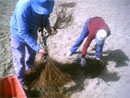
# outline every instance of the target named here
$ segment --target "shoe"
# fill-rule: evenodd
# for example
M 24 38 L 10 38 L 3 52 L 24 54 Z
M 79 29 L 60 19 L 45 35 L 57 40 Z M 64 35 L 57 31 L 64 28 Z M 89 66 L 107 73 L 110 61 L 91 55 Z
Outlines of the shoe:
M 98 57 L 96 57 L 96 60 L 100 60 L 100 58 Z
M 67 54 L 67 57 L 71 56 L 75 53 L 73 53 L 69 51 Z
M 24 90 L 28 90 L 28 87 L 24 84 L 23 83 L 22 87 Z

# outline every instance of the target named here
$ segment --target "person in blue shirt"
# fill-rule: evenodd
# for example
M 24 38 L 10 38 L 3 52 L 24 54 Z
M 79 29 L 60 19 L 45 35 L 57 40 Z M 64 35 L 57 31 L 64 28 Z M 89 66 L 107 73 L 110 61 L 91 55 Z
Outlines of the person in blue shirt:
M 43 55 L 45 53 L 45 49 L 41 47 L 37 43 L 36 38 L 37 40 L 37 30 L 40 26 L 43 30 L 44 28 L 46 29 L 48 33 L 52 34 L 54 33 L 54 29 L 50 27 L 49 16 L 52 11 L 53 11 L 54 5 L 54 0 L 19 0 L 16 5 L 15 8 L 14 12 L 11 18 L 10 25 L 11 44 L 11 48 L 13 57 L 14 69 L 17 77 L 21 84 L 24 84 L 25 75 L 25 71 L 31 69 L 31 68 L 34 63 L 34 61 L 36 53 L 37 52 Z

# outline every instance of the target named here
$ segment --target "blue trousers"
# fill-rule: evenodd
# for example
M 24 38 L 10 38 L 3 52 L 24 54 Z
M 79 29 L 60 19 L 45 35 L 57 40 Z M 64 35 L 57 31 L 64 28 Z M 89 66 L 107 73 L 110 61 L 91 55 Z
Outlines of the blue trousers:
M 92 18 L 88 18 L 84 25 L 81 33 L 79 37 L 75 42 L 71 48 L 70 47 L 70 51 L 71 53 L 75 53 L 75 52 L 80 46 L 83 42 L 86 37 L 88 36 L 89 32 L 88 27 L 88 23 L 91 19 Z M 102 53 L 103 49 L 104 43 L 101 45 L 96 45 L 96 52 L 95 55 L 97 59 L 99 57 L 99 53 Z
M 11 36 L 11 47 L 13 58 L 14 69 L 17 77 L 20 83 L 23 84 L 24 82 L 25 75 L 25 71 L 31 69 L 32 65 L 33 66 L 36 53 L 33 49 L 24 42 L 18 40 Z

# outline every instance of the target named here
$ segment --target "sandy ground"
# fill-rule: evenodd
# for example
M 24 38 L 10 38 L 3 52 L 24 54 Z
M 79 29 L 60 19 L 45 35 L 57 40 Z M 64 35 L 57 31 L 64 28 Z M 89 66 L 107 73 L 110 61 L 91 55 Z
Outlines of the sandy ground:
M 74 59 L 77 55 L 75 55 L 68 59 L 66 55 L 67 52 L 76 39 L 80 34 L 83 25 L 85 21 L 88 17 L 99 16 L 101 16 L 108 24 L 111 30 L 112 34 L 109 38 L 107 38 L 104 48 L 103 60 L 108 61 L 108 63 L 106 67 L 106 69 L 100 76 L 92 78 L 90 77 L 84 77 L 79 79 L 82 79 L 78 81 L 78 83 L 80 87 L 75 88 L 73 91 L 70 91 L 71 95 L 70 97 L 73 98 L 126 98 L 130 98 L 130 93 L 129 95 L 130 87 L 130 60 L 129 62 L 130 57 L 130 53 L 129 49 L 130 45 L 130 33 L 129 35 L 130 27 L 130 18 L 129 20 L 130 14 L 130 1 L 128 0 L 72 0 L 66 1 L 62 0 L 65 2 L 76 2 L 76 6 L 72 9 L 73 11 L 74 20 L 72 25 L 67 28 L 58 30 L 57 34 L 51 37 L 49 37 L 48 42 L 49 55 L 54 59 L 60 62 L 64 63 L 69 62 Z M 10 18 L 13 12 L 14 7 L 17 0 L 0 0 L 0 77 L 3 77 L 14 73 L 12 61 L 12 56 L 10 48 L 9 26 Z M 88 52 L 90 56 L 94 54 L 91 50 L 92 45 L 93 47 L 94 42 L 93 42 Z M 80 47 L 77 51 L 81 51 L 82 47 Z M 54 17 L 52 12 L 52 14 L 51 21 Z M 116 34 L 120 34 L 124 36 L 119 36 Z M 82 89 L 80 89 L 81 87 L 82 85 Z

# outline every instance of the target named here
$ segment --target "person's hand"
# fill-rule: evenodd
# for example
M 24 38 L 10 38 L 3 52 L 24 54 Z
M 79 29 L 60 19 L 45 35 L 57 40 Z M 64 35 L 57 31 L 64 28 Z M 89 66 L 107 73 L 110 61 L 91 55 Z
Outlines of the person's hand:
M 73 56 L 71 55 L 75 54 L 70 51 L 68 51 L 67 55 L 66 53 L 67 57 Z
M 57 30 L 52 27 L 51 28 L 51 34 L 53 35 L 57 33 Z
M 47 32 L 52 35 L 53 35 L 57 33 L 57 30 L 52 27 L 46 27 Z
M 88 63 L 86 63 L 86 59 L 85 58 L 81 58 L 80 64 L 82 68 L 83 67 Z
M 37 52 L 43 56 L 45 54 L 45 50 L 46 49 L 42 48 Z

